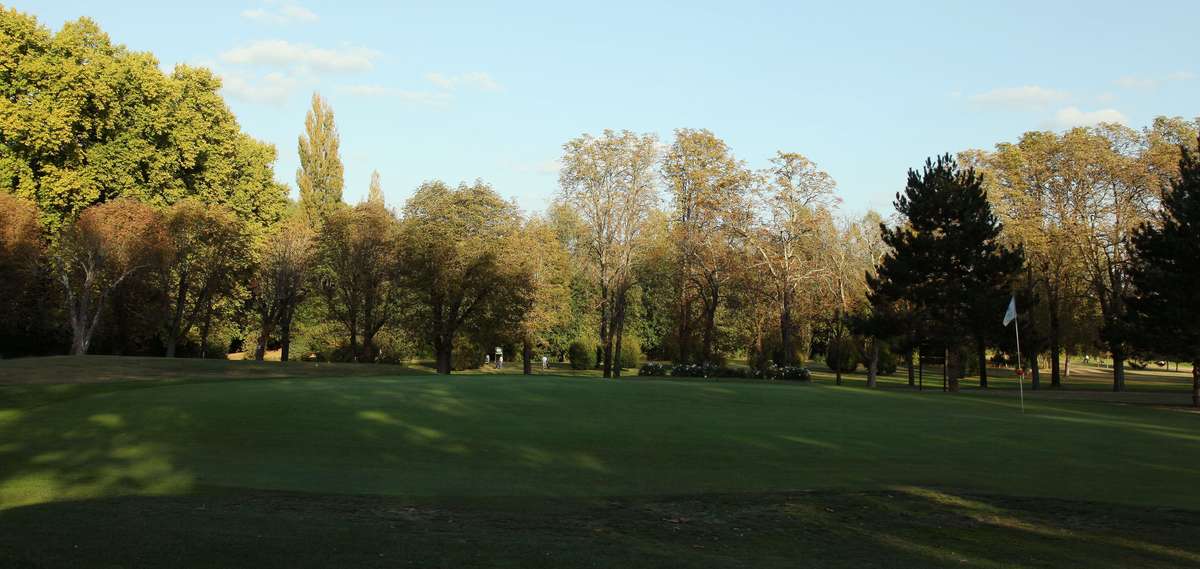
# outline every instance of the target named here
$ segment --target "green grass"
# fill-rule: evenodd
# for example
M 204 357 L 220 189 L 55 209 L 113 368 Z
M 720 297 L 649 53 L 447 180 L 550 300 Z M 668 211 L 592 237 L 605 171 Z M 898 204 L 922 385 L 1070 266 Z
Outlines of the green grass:
M 397 566 L 416 559 L 414 566 L 962 566 L 1179 566 L 1200 565 L 1194 530 L 1200 522 L 1200 416 L 1181 408 L 1033 398 L 1021 415 L 1013 398 L 796 384 L 497 375 L 369 377 L 363 366 L 322 366 L 346 375 L 322 378 L 303 366 L 288 379 L 239 368 L 251 363 L 175 363 L 170 380 L 153 380 L 148 364 L 134 362 L 131 381 L 63 385 L 28 383 L 6 374 L 0 397 L 0 555 L 30 566 L 154 566 Z M 88 359 L 40 360 L 41 367 L 105 368 L 121 361 Z

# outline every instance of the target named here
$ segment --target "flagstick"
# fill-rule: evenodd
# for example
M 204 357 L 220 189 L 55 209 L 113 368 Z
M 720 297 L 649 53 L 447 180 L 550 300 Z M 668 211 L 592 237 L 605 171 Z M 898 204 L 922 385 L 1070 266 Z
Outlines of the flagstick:
M 1023 383 L 1022 379 L 1023 375 L 1023 368 L 1021 364 L 1021 360 L 1019 338 L 1019 318 L 1014 318 L 1013 321 L 1016 338 L 1017 354 L 1017 378 L 1019 390 L 1019 396 L 1021 412 L 1024 413 L 1023 396 Z

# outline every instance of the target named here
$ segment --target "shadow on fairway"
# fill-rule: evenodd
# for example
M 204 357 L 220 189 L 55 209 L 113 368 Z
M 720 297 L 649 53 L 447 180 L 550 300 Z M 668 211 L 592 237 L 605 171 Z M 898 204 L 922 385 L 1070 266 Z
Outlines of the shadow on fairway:
M 223 567 L 227 568 L 322 567 L 760 567 L 1086 567 L 1102 569 L 1183 567 L 1200 565 L 1200 554 L 1192 531 L 1200 522 L 1200 513 L 1070 502 L 959 495 L 927 488 L 905 487 L 883 492 L 714 495 L 673 498 L 412 500 L 388 497 L 250 492 L 225 492 L 177 497 L 127 497 L 36 505 L 0 511 L 0 555 L 10 567 Z

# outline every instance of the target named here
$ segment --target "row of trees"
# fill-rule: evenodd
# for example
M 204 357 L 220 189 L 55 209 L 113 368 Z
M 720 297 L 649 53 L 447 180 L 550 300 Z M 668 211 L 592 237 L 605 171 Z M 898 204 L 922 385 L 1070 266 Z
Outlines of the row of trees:
M 1181 148 L 1194 148 L 1197 123 L 1163 118 L 1141 131 L 1115 125 L 1026 134 L 1016 143 L 941 157 L 910 173 L 893 220 L 841 216 L 833 178 L 799 153 L 779 152 L 758 171 L 708 130 L 679 129 L 665 146 L 654 135 L 610 131 L 569 140 L 563 147 L 560 194 L 543 215 L 527 215 L 480 181 L 455 187 L 436 181 L 424 183 L 401 208 L 388 208 L 377 172 L 362 203 L 351 206 L 343 200 L 344 180 L 334 110 L 316 94 L 298 142 L 297 202 L 271 176 L 275 149 L 244 136 L 217 93 L 219 82 L 206 70 L 181 66 L 164 75 L 151 57 L 116 46 L 89 20 L 70 23 L 55 35 L 15 11 L 0 14 L 0 43 L 9 93 L 0 98 L 1 267 L 5 350 L 216 355 L 242 350 L 262 360 L 276 348 L 284 360 L 302 356 L 351 361 L 397 361 L 428 353 L 441 373 L 478 364 L 486 347 L 501 345 L 522 353 L 527 367 L 535 352 L 557 356 L 596 348 L 605 376 L 618 376 L 639 352 L 657 359 L 717 366 L 736 355 L 757 368 L 796 365 L 823 351 L 833 361 L 863 359 L 872 385 L 880 358 L 898 352 L 912 363 L 914 354 L 946 354 L 953 382 L 973 366 L 986 387 L 988 362 L 1014 350 L 997 317 L 1012 293 L 1019 298 L 1036 388 L 1045 359 L 1056 387 L 1068 371 L 1061 356 L 1101 349 L 1115 358 L 1114 389 L 1124 389 L 1122 359 L 1167 354 L 1142 347 L 1133 316 L 1148 285 L 1132 284 L 1136 274 L 1153 274 L 1134 246 L 1135 236 L 1170 226 L 1170 183 L 1179 183 Z

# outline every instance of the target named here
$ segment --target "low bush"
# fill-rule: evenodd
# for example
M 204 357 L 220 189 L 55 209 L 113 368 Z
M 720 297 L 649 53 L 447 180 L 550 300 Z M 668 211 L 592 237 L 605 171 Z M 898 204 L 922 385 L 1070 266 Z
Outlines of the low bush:
M 637 339 L 627 336 L 622 339 L 622 345 L 617 364 L 623 369 L 636 367 L 641 358 L 640 344 Z
M 730 378 L 746 378 L 752 375 L 748 369 L 744 368 L 739 368 L 709 364 L 676 364 L 670 370 L 670 375 L 674 377 Z
M 576 370 L 585 370 L 592 369 L 596 364 L 595 351 L 594 346 L 582 341 L 577 340 L 571 343 L 568 348 L 568 355 L 571 369 Z
M 877 369 L 877 373 L 881 375 L 892 375 L 897 371 L 899 364 L 899 356 L 892 351 L 886 344 L 881 343 L 880 348 Z
M 825 357 L 825 361 L 830 370 L 846 373 L 853 372 L 858 366 L 861 360 L 857 342 L 851 337 L 843 337 L 830 341 L 827 347 Z
M 666 376 L 671 371 L 670 367 L 665 364 L 653 362 L 648 362 L 639 367 L 638 376 L 659 377 Z
M 802 366 L 779 366 L 772 363 L 766 368 L 755 372 L 753 376 L 764 379 L 793 381 L 811 381 L 811 372 L 806 368 Z

